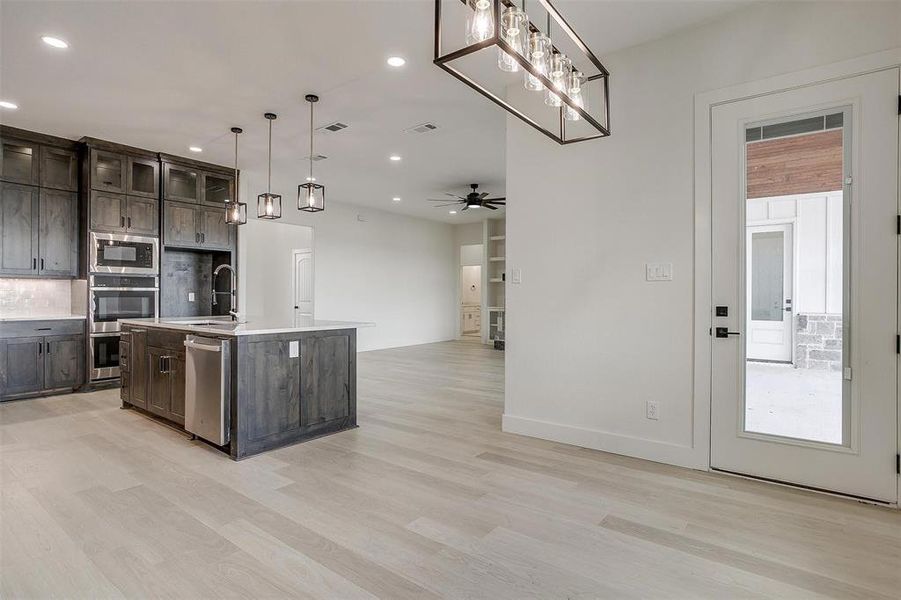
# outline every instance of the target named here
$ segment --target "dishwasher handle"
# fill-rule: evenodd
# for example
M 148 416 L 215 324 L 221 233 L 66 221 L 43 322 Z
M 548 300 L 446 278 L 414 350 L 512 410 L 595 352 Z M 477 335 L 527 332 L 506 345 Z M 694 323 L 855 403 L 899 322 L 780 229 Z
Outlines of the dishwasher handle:
M 210 345 L 203 344 L 199 344 L 189 340 L 184 341 L 184 346 L 188 348 L 205 351 L 214 352 L 218 353 L 221 352 L 221 345 L 214 346 Z

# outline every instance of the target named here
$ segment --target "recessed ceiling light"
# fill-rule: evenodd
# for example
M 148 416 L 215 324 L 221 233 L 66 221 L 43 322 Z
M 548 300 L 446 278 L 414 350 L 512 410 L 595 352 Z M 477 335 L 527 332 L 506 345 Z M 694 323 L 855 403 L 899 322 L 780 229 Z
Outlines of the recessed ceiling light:
M 401 160 L 401 156 L 397 155 L 392 155 L 388 158 L 392 161 L 399 161 Z
M 392 56 L 387 59 L 387 65 L 394 67 L 400 67 L 405 65 L 406 61 L 404 58 L 397 56 Z
M 401 198 L 399 197 L 393 197 L 392 200 L 394 202 L 400 202 L 401 200 Z
M 55 48 L 61 49 L 65 49 L 69 47 L 69 44 L 65 41 L 59 38 L 51 36 L 46 35 L 41 38 L 44 43 Z
M 457 214 L 457 211 L 455 210 L 451 210 L 450 209 L 449 214 L 453 215 Z
M 194 146 L 190 146 L 189 149 L 192 152 L 198 153 L 202 152 L 202 148 L 200 147 Z
M 12 102 L 4 100 L 3 100 L 1 101 L 0 102 L 0 107 L 7 109 L 14 110 L 18 108 L 18 105 Z

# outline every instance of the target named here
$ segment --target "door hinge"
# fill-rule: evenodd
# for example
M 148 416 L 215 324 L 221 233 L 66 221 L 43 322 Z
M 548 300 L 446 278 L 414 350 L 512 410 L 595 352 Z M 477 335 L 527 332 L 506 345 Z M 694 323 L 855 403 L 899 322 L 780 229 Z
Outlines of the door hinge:
M 849 175 L 845 178 L 844 183 L 847 185 L 851 185 L 853 182 L 853 177 Z
M 896 474 L 901 474 L 901 453 L 897 454 L 896 455 Z
M 896 335 L 896 354 L 901 354 L 901 335 Z
M 843 371 L 843 378 L 848 381 L 852 381 L 852 370 L 850 367 L 846 367 Z
M 896 218 L 896 231 L 898 235 L 901 235 L 901 214 L 898 214 Z
M 899 95 L 898 98 L 898 114 L 901 115 L 901 95 Z

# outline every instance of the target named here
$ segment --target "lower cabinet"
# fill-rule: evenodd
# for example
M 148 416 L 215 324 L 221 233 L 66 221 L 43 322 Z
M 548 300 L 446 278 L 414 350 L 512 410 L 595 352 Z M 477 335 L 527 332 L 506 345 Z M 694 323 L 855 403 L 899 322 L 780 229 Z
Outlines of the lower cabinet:
M 44 395 L 53 392 L 71 391 L 79 387 L 84 379 L 85 360 L 84 334 L 70 334 L 68 335 L 12 337 L 0 339 L 0 400 L 5 400 Z
M 155 347 L 148 347 L 146 352 L 148 357 L 147 392 L 147 410 L 162 417 L 183 425 L 185 413 L 185 360 L 184 353 Z

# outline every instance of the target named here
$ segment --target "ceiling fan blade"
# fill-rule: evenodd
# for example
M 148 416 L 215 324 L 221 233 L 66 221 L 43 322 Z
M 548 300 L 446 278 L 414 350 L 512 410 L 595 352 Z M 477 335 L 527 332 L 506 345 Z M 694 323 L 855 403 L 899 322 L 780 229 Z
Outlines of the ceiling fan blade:
M 493 204 L 491 205 L 505 206 L 505 201 L 487 201 L 483 202 L 484 205 Z
M 485 208 L 487 208 L 490 210 L 495 210 L 499 209 L 497 207 L 490 204 L 485 204 L 481 205 Z
M 460 199 L 465 201 L 466 199 L 467 198 L 450 193 L 445 193 L 445 195 Z
M 431 199 L 427 199 L 427 201 L 438 202 L 446 202 L 448 201 L 447 198 L 439 199 L 433 199 L 429 198 Z
M 454 202 L 450 202 L 452 203 L 448 203 L 439 205 L 433 205 L 433 207 L 440 207 L 455 206 L 459 204 L 460 203 Z
M 504 197 L 500 197 L 496 198 L 487 198 L 486 201 L 491 202 L 501 201 L 505 201 L 507 199 Z
M 469 209 L 471 207 L 468 205 L 469 204 L 465 205 L 461 208 L 461 211 L 465 211 Z
M 479 199 L 483 199 L 487 197 L 490 194 L 487 192 L 481 192 L 478 197 Z

